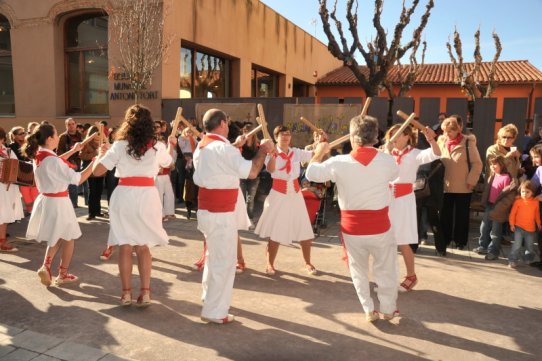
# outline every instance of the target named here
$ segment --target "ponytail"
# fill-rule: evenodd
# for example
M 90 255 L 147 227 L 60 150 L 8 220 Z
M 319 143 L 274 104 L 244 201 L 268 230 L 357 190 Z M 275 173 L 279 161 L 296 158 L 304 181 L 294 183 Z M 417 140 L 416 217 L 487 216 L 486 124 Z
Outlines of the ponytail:
M 32 134 L 26 136 L 25 141 L 22 147 L 22 151 L 23 155 L 31 159 L 34 159 L 39 146 L 44 146 L 48 138 L 54 136 L 55 130 L 54 126 L 47 124 L 42 123 L 37 127 L 34 130 Z

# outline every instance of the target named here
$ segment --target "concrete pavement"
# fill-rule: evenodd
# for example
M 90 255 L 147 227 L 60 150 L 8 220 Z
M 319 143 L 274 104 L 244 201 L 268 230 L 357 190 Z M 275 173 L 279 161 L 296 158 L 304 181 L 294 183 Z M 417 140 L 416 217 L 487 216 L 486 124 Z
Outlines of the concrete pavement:
M 86 222 L 86 208 L 79 208 L 78 213 L 84 237 L 76 241 L 75 255 L 70 271 L 81 278 L 81 284 L 59 288 L 41 286 L 36 273 L 43 259 L 45 245 L 23 239 L 28 220 L 9 226 L 10 239 L 20 250 L 14 254 L 0 254 L 0 360 L 352 360 L 356 359 L 403 360 L 540 360 L 542 305 L 541 270 L 524 265 L 515 270 L 508 269 L 504 260 L 490 262 L 469 251 L 450 250 L 446 258 L 435 257 L 433 246 L 422 246 L 416 260 L 419 282 L 414 291 L 398 296 L 401 317 L 390 322 L 380 320 L 372 324 L 366 322 L 345 265 L 341 260 L 342 251 L 338 237 L 337 213 L 331 209 L 328 213 L 328 226 L 313 244 L 313 262 L 320 272 L 318 276 L 310 276 L 304 271 L 300 247 L 281 247 L 277 259 L 277 276 L 269 277 L 264 274 L 266 242 L 257 238 L 252 232 L 241 232 L 248 270 L 236 278 L 231 311 L 236 317 L 236 323 L 221 326 L 204 324 L 200 321 L 201 273 L 193 270 L 192 265 L 202 253 L 202 237 L 196 229 L 196 220 L 186 221 L 184 209 L 177 208 L 178 219 L 164 224 L 171 238 L 170 246 L 153 249 L 152 306 L 146 309 L 118 307 L 120 288 L 116 252 L 110 261 L 101 262 L 98 257 L 106 244 L 108 225 L 104 220 Z M 133 293 L 137 298 L 139 279 L 134 274 Z M 472 222 L 472 238 L 476 236 L 477 222 Z

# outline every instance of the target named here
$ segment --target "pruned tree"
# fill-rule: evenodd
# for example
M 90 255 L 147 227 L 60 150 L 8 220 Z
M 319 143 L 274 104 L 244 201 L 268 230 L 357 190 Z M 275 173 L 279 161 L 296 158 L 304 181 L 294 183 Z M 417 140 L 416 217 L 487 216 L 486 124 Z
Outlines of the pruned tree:
M 455 28 L 454 32 L 453 49 L 455 50 L 456 56 L 453 53 L 452 46 L 449 40 L 446 44 L 450 58 L 457 72 L 457 82 L 460 86 L 463 92 L 472 100 L 479 98 L 486 98 L 491 96 L 497 85 L 495 81 L 496 64 L 502 51 L 502 46 L 498 35 L 494 30 L 492 36 L 494 40 L 496 51 L 490 66 L 487 83 L 481 83 L 481 72 L 482 56 L 480 50 L 480 29 L 478 29 L 474 35 L 475 42 L 474 59 L 474 63 L 467 66 L 464 62 L 462 51 L 462 44 L 459 32 Z
M 139 101 L 141 93 L 151 84 L 154 72 L 161 64 L 163 59 L 167 57 L 170 42 L 164 39 L 164 16 L 165 8 L 162 0 L 118 0 L 114 3 L 118 5 L 111 11 L 113 28 L 113 39 L 118 45 L 120 56 L 116 61 L 127 77 L 135 94 L 135 103 Z
M 418 26 L 414 29 L 411 40 L 402 43 L 404 29 L 410 24 L 411 18 L 419 4 L 419 0 L 413 0 L 411 6 L 406 8 L 404 0 L 398 23 L 395 26 L 391 41 L 388 45 L 387 33 L 381 22 L 381 18 L 384 0 L 375 0 L 373 23 L 377 35 L 364 46 L 360 41 L 360 37 L 358 33 L 358 0 L 348 0 L 346 6 L 346 18 L 351 41 L 347 39 L 342 23 L 337 17 L 337 0 L 335 0 L 331 13 L 328 8 L 327 0 L 319 0 L 319 12 L 322 22 L 324 31 L 328 39 L 328 48 L 332 55 L 343 62 L 353 73 L 360 83 L 367 96 L 377 96 L 380 89 L 387 88 L 390 97 L 395 97 L 388 75 L 391 68 L 400 62 L 401 58 L 409 51 L 411 51 L 411 66 L 407 76 L 402 80 L 400 94 L 411 87 L 419 70 L 418 64 L 415 60 L 417 50 L 421 41 L 421 36 L 428 22 L 435 0 L 428 0 Z M 368 75 L 364 74 L 360 68 L 355 56 L 358 51 L 361 55 L 368 69 Z M 331 28 L 330 19 L 334 22 L 338 40 Z

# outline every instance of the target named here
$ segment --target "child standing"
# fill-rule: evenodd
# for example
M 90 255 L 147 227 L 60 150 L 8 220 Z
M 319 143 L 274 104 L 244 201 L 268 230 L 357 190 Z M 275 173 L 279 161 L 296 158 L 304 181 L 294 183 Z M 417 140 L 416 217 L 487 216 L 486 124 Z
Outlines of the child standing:
M 502 223 L 498 220 L 492 218 L 491 215 L 494 210 L 496 205 L 510 189 L 511 181 L 511 177 L 507 171 L 504 157 L 500 155 L 487 160 L 490 168 L 490 174 L 482 196 L 482 203 L 485 207 L 485 211 L 480 226 L 479 246 L 472 251 L 481 254 L 485 254 L 487 260 L 497 259 L 500 249 L 500 245 L 502 238 Z
M 539 191 L 540 189 L 542 174 L 542 144 L 538 144 L 531 148 L 530 153 L 532 160 L 532 164 L 536 169 L 534 174 L 531 179 L 532 182 L 536 190 L 534 194 L 538 194 L 537 199 L 542 202 L 542 196 Z M 539 254 L 542 257 L 542 243 L 541 241 L 538 242 Z M 542 259 L 541 261 L 532 263 L 533 266 L 538 266 L 538 267 L 542 266 Z M 542 240 L 542 236 L 539 232 L 538 240 Z
M 61 249 L 61 257 L 59 267 L 59 273 L 54 283 L 58 286 L 79 281 L 78 277 L 67 272 L 72 258 L 74 247 L 74 239 L 79 238 L 81 233 L 72 204 L 68 196 L 68 186 L 73 185 L 77 186 L 85 182 L 91 173 L 92 163 L 82 172 L 76 172 L 68 162 L 57 156 L 54 151 L 58 146 L 59 138 L 56 128 L 49 124 L 40 124 L 31 135 L 27 136 L 23 149 L 23 154 L 29 158 L 34 160 L 33 164 L 35 181 L 40 193 L 35 202 L 28 226 L 26 238 L 48 242 L 43 265 L 37 272 L 42 284 L 49 286 L 52 282 L 51 264 L 56 253 Z M 74 145 L 76 152 L 82 148 L 79 142 Z
M 524 241 L 526 250 L 525 255 L 526 262 L 534 260 L 534 242 L 537 228 L 540 231 L 542 228 L 539 210 L 539 200 L 533 197 L 535 188 L 532 182 L 528 180 L 521 183 L 520 188 L 520 193 L 521 197 L 514 202 L 509 218 L 510 228 L 514 233 L 514 242 L 509 257 L 509 268 L 516 268 L 518 263 L 518 255 Z

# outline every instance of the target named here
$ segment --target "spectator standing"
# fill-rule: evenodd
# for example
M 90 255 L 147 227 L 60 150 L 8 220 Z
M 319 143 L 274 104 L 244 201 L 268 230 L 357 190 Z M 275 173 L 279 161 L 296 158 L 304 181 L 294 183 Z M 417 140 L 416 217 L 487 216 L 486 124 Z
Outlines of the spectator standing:
M 77 124 L 73 118 L 67 118 L 65 121 L 65 125 L 66 131 L 59 136 L 59 141 L 58 146 L 56 151 L 59 156 L 71 150 L 75 145 L 77 143 L 81 142 L 82 140 L 81 134 L 77 130 Z M 71 201 L 74 208 L 78 208 L 78 186 L 71 183 L 68 187 L 69 197 Z M 78 171 L 80 168 L 80 159 L 79 154 L 77 151 L 66 160 L 70 163 L 75 166 L 74 170 Z

